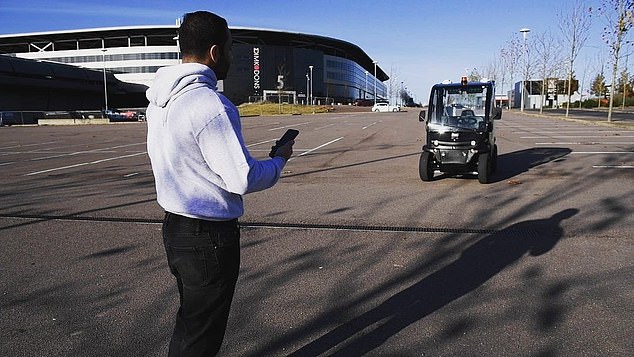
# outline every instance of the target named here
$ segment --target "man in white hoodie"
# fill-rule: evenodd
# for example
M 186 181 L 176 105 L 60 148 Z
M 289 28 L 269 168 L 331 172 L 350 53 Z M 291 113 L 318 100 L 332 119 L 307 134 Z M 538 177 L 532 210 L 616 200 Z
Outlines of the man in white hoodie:
M 279 148 L 272 159 L 256 160 L 249 153 L 244 143 L 238 110 L 229 100 L 217 91 L 217 81 L 225 78 L 230 65 L 232 38 L 226 22 L 223 18 L 209 12 L 200 11 L 186 14 L 178 32 L 183 64 L 158 69 L 154 83 L 146 93 L 150 103 L 147 110 L 148 135 L 147 146 L 155 180 L 158 204 L 166 211 L 163 227 L 163 239 L 169 267 L 176 279 L 180 297 L 180 306 L 169 348 L 169 356 L 211 356 L 217 353 L 222 343 L 239 270 L 240 254 L 238 218 L 243 214 L 242 195 L 269 188 L 276 183 L 287 160 L 291 157 L 294 140 Z

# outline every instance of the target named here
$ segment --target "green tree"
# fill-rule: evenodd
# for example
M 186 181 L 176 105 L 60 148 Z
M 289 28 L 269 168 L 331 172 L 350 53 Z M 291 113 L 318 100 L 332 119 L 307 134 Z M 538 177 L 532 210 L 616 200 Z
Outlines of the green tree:
M 620 93 L 625 93 L 626 96 L 633 96 L 632 83 L 632 78 L 629 74 L 627 70 L 623 70 L 620 75 L 617 81 L 617 86 L 616 91 Z
M 595 78 L 592 83 L 590 89 L 590 93 L 593 95 L 597 96 L 599 105 L 600 106 L 601 101 L 600 103 L 601 98 L 607 91 L 607 86 L 605 81 L 605 77 L 603 73 L 599 73 Z

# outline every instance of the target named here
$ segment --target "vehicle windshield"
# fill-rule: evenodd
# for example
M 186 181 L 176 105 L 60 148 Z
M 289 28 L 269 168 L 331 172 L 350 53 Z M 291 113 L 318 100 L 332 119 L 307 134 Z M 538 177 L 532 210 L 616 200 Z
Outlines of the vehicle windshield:
M 432 105 L 430 109 L 430 120 L 429 124 L 433 126 L 446 126 L 464 129 L 483 130 L 486 126 L 485 116 L 486 112 L 488 88 L 485 84 L 476 86 L 458 87 L 456 86 L 435 88 L 432 94 Z

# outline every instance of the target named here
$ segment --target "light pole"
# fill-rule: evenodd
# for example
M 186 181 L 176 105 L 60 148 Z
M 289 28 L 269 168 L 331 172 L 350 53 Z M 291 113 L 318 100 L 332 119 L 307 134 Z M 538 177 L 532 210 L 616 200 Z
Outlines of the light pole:
M 309 103 L 310 88 L 309 87 L 310 78 L 308 73 L 306 73 L 306 84 L 307 88 L 306 95 L 306 105 L 310 104 Z
M 311 65 L 309 66 L 310 72 L 310 104 L 313 105 L 313 100 L 314 102 L 313 95 L 313 65 Z
M 524 110 L 525 105 L 524 100 L 525 102 L 526 81 L 528 80 L 528 50 L 527 43 L 526 41 L 528 32 L 531 30 L 527 28 L 523 28 L 519 30 L 522 33 L 524 41 L 525 53 L 525 64 L 526 68 L 525 69 L 524 78 L 522 82 L 521 91 L 521 112 L 525 111 Z
M 374 67 L 374 103 L 376 106 L 377 92 L 377 85 L 376 80 L 377 80 L 376 76 L 377 68 L 377 61 L 373 61 Z
M 177 57 L 178 63 L 181 63 L 180 46 L 179 40 L 179 36 L 178 35 L 172 38 L 176 41 L 177 53 Z
M 369 73 L 366 69 L 365 74 L 365 83 L 364 98 L 363 98 L 364 100 L 367 99 L 367 85 L 368 75 Z
M 401 86 L 400 91 L 398 95 L 397 100 L 400 98 L 401 102 L 401 106 L 403 106 L 403 91 L 404 85 L 402 80 L 401 82 Z
M 106 112 L 108 109 L 108 100 L 107 87 L 106 72 L 105 67 L 106 69 L 105 62 L 105 52 L 108 51 L 104 48 L 101 49 L 102 53 L 103 71 L 104 90 L 105 110 Z M 106 116 L 107 118 L 107 113 Z

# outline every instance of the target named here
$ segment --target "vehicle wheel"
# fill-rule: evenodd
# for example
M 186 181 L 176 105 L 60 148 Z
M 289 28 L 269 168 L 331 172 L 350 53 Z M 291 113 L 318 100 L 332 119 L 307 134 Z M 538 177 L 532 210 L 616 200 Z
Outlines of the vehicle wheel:
M 373 111 L 375 112 L 379 112 L 379 110 L 377 109 L 375 110 Z
M 478 181 L 483 184 L 488 183 L 490 179 L 491 167 L 491 163 L 490 158 L 488 153 L 483 153 L 478 156 Z
M 398 112 L 398 110 L 399 109 L 395 108 L 394 107 L 393 112 Z
M 491 167 L 491 171 L 492 173 L 496 172 L 497 168 L 498 154 L 498 150 L 497 145 L 494 145 L 493 148 L 492 158 Z
M 420 157 L 419 164 L 419 174 L 422 181 L 431 181 L 434 175 L 433 164 L 433 157 L 430 152 L 423 151 Z

